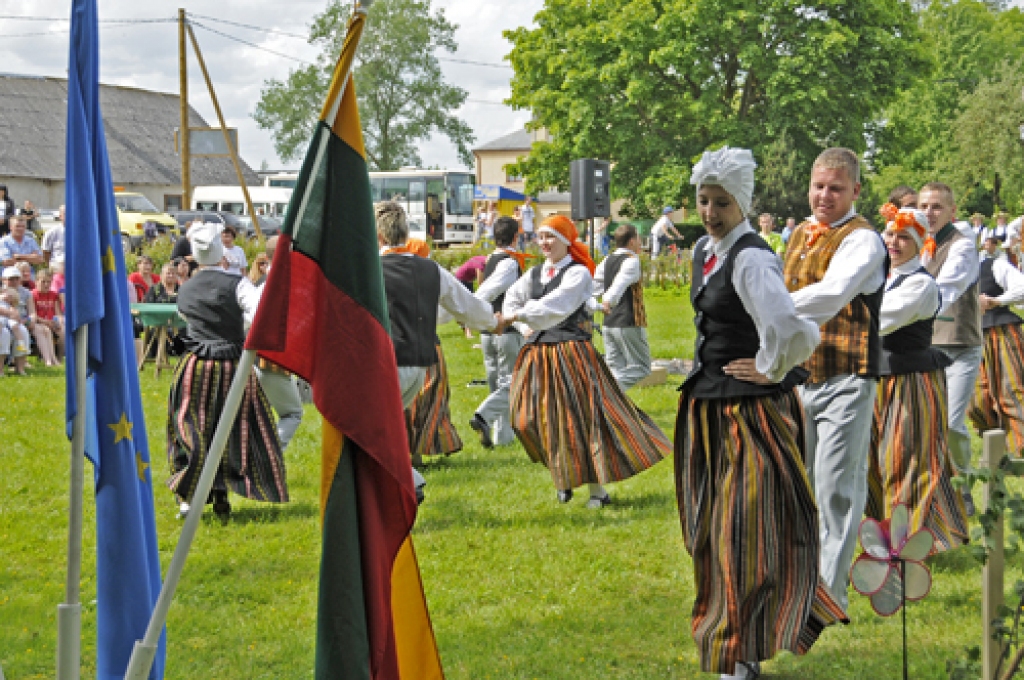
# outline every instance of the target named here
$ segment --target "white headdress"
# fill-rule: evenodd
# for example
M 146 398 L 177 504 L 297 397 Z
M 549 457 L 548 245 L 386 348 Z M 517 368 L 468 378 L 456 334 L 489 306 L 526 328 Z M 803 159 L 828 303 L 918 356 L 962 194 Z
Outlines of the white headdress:
M 698 190 L 705 185 L 718 185 L 734 197 L 745 215 L 750 212 L 754 186 L 754 171 L 757 165 L 750 150 L 724 147 L 716 151 L 706 151 L 692 170 L 690 181 Z
M 220 235 L 221 229 L 218 223 L 204 223 L 190 228 L 189 233 L 193 255 L 198 264 L 206 266 L 218 264 L 223 257 L 224 251 Z

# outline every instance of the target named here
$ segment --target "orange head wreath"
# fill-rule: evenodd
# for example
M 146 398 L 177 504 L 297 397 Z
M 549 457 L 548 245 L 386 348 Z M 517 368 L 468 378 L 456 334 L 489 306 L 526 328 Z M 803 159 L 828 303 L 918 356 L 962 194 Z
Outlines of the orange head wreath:
M 929 222 L 926 215 L 922 211 L 911 208 L 904 208 L 900 209 L 888 202 L 880 208 L 880 212 L 887 221 L 886 229 L 898 232 L 905 230 L 917 244 L 921 252 L 933 257 L 936 247 L 934 239 L 928 234 Z
M 569 247 L 569 254 L 575 262 L 582 264 L 587 267 L 588 271 L 593 274 L 596 267 L 585 244 L 578 237 L 578 233 L 575 223 L 567 217 L 560 215 L 551 215 L 542 222 L 538 232 L 549 232 Z

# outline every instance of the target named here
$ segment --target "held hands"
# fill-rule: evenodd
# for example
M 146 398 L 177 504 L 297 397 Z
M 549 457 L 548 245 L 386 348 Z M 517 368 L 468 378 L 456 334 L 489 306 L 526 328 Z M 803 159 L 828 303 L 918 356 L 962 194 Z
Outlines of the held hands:
M 610 303 L 606 301 L 602 303 L 601 307 L 605 314 L 610 314 L 612 309 L 612 307 Z
M 755 359 L 749 358 L 747 359 L 738 359 L 731 362 L 722 369 L 725 374 L 742 381 L 760 385 L 765 385 L 774 384 L 765 375 L 757 371 L 755 365 Z
M 996 307 L 999 306 L 999 302 L 996 299 L 985 294 L 980 294 L 979 299 L 981 310 L 984 312 Z
M 496 321 L 496 326 L 494 332 L 496 334 L 503 334 L 506 329 L 514 322 L 514 317 L 506 317 L 501 313 L 499 312 L 494 314 Z

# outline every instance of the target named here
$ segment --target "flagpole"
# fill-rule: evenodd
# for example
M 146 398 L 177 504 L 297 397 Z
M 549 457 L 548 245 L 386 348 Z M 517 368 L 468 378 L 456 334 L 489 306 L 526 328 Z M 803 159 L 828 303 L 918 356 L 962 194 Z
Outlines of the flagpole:
M 192 498 L 192 507 L 188 513 L 177 545 L 166 575 L 143 640 L 136 641 L 124 680 L 146 680 L 150 672 L 172 600 L 200 521 L 203 507 L 209 495 L 244 395 L 245 388 L 254 366 L 256 355 L 255 350 L 245 350 L 239 361 L 201 474 Z
M 81 618 L 80 589 L 83 519 L 84 470 L 87 406 L 88 325 L 84 325 L 74 331 L 76 382 L 75 386 L 78 409 L 72 422 L 68 548 L 65 602 L 58 607 L 57 680 L 80 680 Z

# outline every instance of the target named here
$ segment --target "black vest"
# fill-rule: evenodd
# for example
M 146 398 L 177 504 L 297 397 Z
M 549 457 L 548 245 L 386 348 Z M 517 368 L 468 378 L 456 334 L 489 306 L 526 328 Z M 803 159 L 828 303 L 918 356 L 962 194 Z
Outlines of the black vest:
M 534 344 L 553 344 L 570 341 L 590 341 L 592 334 L 592 320 L 585 303 L 557 325 L 546 330 L 534 332 L 525 342 Z M 560 270 L 546 285 L 541 283 L 542 270 L 545 264 L 535 266 L 529 273 L 531 286 L 531 299 L 538 300 L 555 290 L 560 286 L 565 273 L 574 267 L 583 266 L 575 261 Z
M 755 248 L 773 252 L 768 244 L 756 233 L 750 232 L 740 237 L 732 247 L 719 271 L 705 282 L 703 268 L 709 237 L 704 237 L 695 245 L 691 289 L 691 303 L 696 313 L 695 322 L 698 334 L 695 345 L 693 369 L 680 389 L 694 399 L 718 399 L 766 396 L 788 390 L 806 380 L 809 371 L 798 366 L 789 371 L 780 383 L 764 385 L 745 382 L 724 374 L 722 368 L 733 360 L 755 358 L 760 346 L 760 339 L 755 323 L 746 311 L 732 283 L 734 266 L 739 253 L 748 248 Z
M 487 258 L 483 273 L 483 281 L 486 281 L 496 270 L 499 264 L 504 261 L 511 258 L 509 254 L 502 251 L 496 251 Z M 503 303 L 505 299 L 505 294 L 504 292 L 492 301 L 492 312 L 499 313 L 502 311 Z M 517 261 L 517 278 L 523 274 L 521 268 Z
M 932 340 L 935 316 L 928 319 L 919 320 L 882 337 L 882 352 L 880 366 L 880 375 L 901 375 L 913 373 L 925 373 L 944 368 L 953 363 L 946 354 L 932 347 Z M 931 276 L 923 266 L 914 272 L 898 276 L 885 290 L 890 291 L 898 287 L 910 276 L 917 275 Z M 941 305 L 941 293 L 937 302 Z
M 435 262 L 414 255 L 386 254 L 381 258 L 391 331 L 391 336 L 395 351 L 397 365 L 401 367 L 428 367 L 438 363 L 435 346 L 438 302 L 440 295 L 440 270 Z
M 1006 291 L 996 282 L 993 272 L 995 258 L 987 258 L 981 263 L 978 284 L 979 293 L 992 297 L 998 297 Z M 982 317 L 982 328 L 986 329 L 998 326 L 1022 324 L 1022 319 L 1006 306 L 1002 305 L 991 309 L 985 312 Z
M 605 315 L 603 325 L 611 328 L 636 327 L 634 304 L 633 286 L 629 286 L 611 312 Z M 610 288 L 622 265 L 632 255 L 620 254 L 612 254 L 605 260 L 604 277 L 606 291 Z
M 203 359 L 236 359 L 241 356 L 246 337 L 243 312 L 237 300 L 236 290 L 241 281 L 239 276 L 211 269 L 203 269 L 180 286 L 177 299 L 178 311 L 187 319 L 187 334 L 184 341 L 187 349 Z

